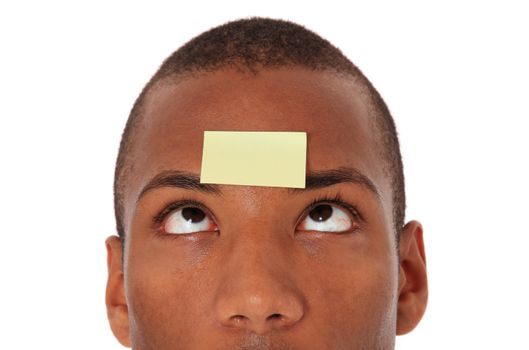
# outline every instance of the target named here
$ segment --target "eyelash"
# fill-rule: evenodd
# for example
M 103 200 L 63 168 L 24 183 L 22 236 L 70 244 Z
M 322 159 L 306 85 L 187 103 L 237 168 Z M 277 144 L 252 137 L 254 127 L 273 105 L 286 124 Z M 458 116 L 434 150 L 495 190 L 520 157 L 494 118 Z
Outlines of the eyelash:
M 326 196 L 326 195 L 319 197 L 311 202 L 303 212 L 301 216 L 298 220 L 298 222 L 319 205 L 327 203 L 330 204 L 334 204 L 346 209 L 352 216 L 355 220 L 363 221 L 363 217 L 356 208 L 356 207 L 345 202 L 339 193 L 334 196 Z M 204 205 L 197 201 L 188 199 L 172 202 L 163 210 L 152 218 L 155 225 L 161 224 L 170 213 L 181 208 L 188 206 L 196 207 L 202 210 L 207 215 L 209 215 L 216 221 L 214 217 Z
M 161 212 L 153 217 L 153 222 L 156 224 L 160 224 L 163 222 L 167 215 L 174 211 L 187 206 L 197 207 L 203 211 L 208 215 L 212 216 L 214 218 L 206 208 L 200 202 L 193 200 L 186 199 L 184 200 L 177 201 L 170 204 Z
M 355 220 L 363 221 L 363 217 L 357 209 L 356 207 L 345 202 L 339 192 L 335 196 L 326 196 L 326 195 L 319 197 L 310 203 L 310 204 L 307 208 L 302 214 L 300 219 L 305 217 L 307 215 L 315 208 L 319 205 L 325 204 L 326 203 L 330 204 L 334 204 L 346 209 L 352 216 Z

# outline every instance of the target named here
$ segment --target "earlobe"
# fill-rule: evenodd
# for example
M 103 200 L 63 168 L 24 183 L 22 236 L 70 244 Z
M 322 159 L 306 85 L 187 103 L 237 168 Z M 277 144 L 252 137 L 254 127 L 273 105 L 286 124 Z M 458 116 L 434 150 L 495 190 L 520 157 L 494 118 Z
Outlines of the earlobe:
M 129 329 L 128 309 L 126 301 L 124 285 L 124 277 L 122 259 L 122 242 L 120 238 L 116 236 L 112 236 L 106 239 L 107 256 L 108 276 L 106 295 L 107 316 L 112 330 L 115 336 L 121 344 L 127 347 L 131 346 L 130 342 Z
M 423 233 L 421 224 L 416 221 L 410 221 L 404 228 L 401 233 L 400 240 L 400 259 L 399 294 L 397 321 L 397 335 L 403 335 L 413 330 L 417 325 L 424 314 L 426 308 L 428 296 L 428 289 L 426 267 L 426 262 L 423 239 Z

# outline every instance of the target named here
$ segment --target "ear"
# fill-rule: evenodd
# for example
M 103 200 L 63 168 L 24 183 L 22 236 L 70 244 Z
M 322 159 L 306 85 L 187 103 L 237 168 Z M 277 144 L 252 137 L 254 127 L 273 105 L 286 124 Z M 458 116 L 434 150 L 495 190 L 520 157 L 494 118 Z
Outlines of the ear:
M 416 221 L 410 221 L 403 229 L 400 236 L 400 262 L 399 285 L 399 294 L 397 320 L 397 335 L 403 335 L 413 330 L 417 325 L 421 319 L 425 311 L 428 297 L 428 289 L 426 267 L 426 262 L 423 239 L 423 232 L 421 224 Z
M 124 277 L 122 259 L 122 240 L 116 236 L 112 236 L 106 239 L 107 256 L 108 276 L 106 295 L 107 316 L 113 333 L 120 343 L 127 347 L 131 347 L 129 332 L 129 328 L 128 309 L 126 301 L 124 285 Z

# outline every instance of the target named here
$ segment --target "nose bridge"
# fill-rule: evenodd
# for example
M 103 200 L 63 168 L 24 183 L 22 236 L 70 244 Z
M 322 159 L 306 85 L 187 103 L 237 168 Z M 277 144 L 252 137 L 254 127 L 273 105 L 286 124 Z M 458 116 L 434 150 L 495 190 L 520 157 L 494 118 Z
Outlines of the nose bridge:
M 274 329 L 283 329 L 296 324 L 304 315 L 304 304 L 303 297 L 291 271 L 292 262 L 289 252 L 289 237 L 280 235 L 276 232 L 269 233 L 261 227 L 259 231 L 255 229 L 250 232 L 238 232 L 230 243 L 225 259 L 222 279 L 216 296 L 215 305 L 218 319 L 222 325 L 250 330 L 257 333 L 265 333 Z
M 232 285 L 240 285 L 240 287 L 250 288 L 252 286 L 264 291 L 265 285 L 270 287 L 270 283 L 275 284 L 288 284 L 290 271 L 289 267 L 292 265 L 291 257 L 288 253 L 288 237 L 279 237 L 277 233 L 273 234 L 268 234 L 261 228 L 260 232 L 256 229 L 238 235 L 231 243 L 231 247 L 226 266 L 229 266 L 230 274 L 227 278 Z

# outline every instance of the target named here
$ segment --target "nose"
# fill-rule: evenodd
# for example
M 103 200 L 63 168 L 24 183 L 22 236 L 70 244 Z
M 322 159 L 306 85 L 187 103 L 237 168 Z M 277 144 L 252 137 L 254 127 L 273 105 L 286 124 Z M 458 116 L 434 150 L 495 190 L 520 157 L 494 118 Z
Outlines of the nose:
M 292 277 L 291 266 L 281 255 L 278 249 L 267 249 L 262 245 L 250 245 L 240 249 L 232 251 L 223 271 L 223 277 L 216 296 L 215 304 L 218 321 L 224 326 L 253 332 L 261 335 L 273 331 L 287 330 L 296 324 L 303 318 L 305 311 L 303 296 L 297 287 Z

